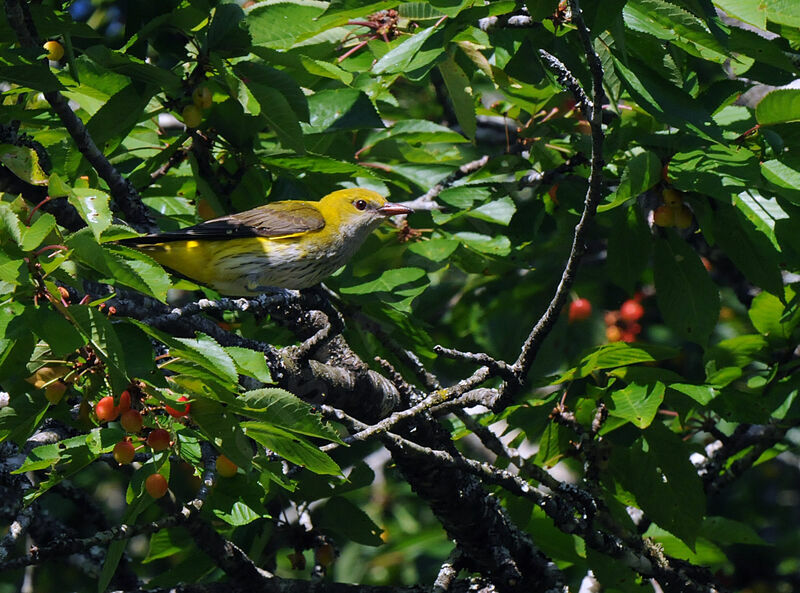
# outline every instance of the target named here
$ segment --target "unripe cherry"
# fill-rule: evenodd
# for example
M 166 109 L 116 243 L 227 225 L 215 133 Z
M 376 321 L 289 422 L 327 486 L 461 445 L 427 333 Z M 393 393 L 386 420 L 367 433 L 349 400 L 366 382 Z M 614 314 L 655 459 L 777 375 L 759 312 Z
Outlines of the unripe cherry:
M 147 446 L 151 448 L 154 451 L 158 452 L 169 448 L 170 444 L 170 436 L 167 430 L 158 428 L 152 431 L 148 436 L 146 442 Z
M 120 420 L 120 424 L 126 432 L 135 434 L 141 431 L 143 424 L 141 413 L 137 410 L 130 409 L 121 414 Z
M 135 454 L 134 445 L 128 440 L 119 441 L 114 447 L 113 454 L 114 459 L 121 465 L 129 464 L 133 461 Z
M 166 493 L 168 489 L 168 484 L 166 478 L 162 475 L 158 473 L 155 473 L 148 476 L 145 481 L 145 488 L 148 494 L 153 498 L 157 499 L 163 497 Z

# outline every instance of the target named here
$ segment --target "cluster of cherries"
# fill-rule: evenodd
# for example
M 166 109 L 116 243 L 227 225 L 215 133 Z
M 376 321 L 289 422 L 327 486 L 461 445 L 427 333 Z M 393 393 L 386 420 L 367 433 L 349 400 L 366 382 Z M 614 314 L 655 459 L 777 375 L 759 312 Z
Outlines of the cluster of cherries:
M 118 420 L 122 428 L 130 435 L 138 435 L 142 432 L 144 425 L 142 412 L 131 407 L 131 392 L 126 390 L 119 395 L 119 403 L 111 396 L 102 397 L 94 407 L 95 416 L 99 422 L 110 422 Z M 161 427 L 150 430 L 146 437 L 126 436 L 114 446 L 112 454 L 119 465 L 126 465 L 133 462 L 137 447 L 141 449 L 145 446 L 155 453 L 169 449 L 173 444 L 169 431 Z M 168 489 L 167 479 L 160 472 L 149 474 L 145 480 L 145 490 L 152 498 L 160 498 L 165 495 Z M 239 468 L 225 456 L 219 455 L 216 462 L 217 472 L 221 477 L 233 477 Z M 191 405 L 186 396 L 180 396 L 177 401 L 184 402 L 183 408 L 177 408 L 167 405 L 162 406 L 167 414 L 174 418 L 182 418 L 190 415 Z M 134 438 L 140 445 L 134 444 Z
M 643 295 L 637 292 L 632 298 L 624 301 L 618 310 L 608 311 L 604 314 L 604 320 L 606 327 L 606 337 L 609 342 L 623 341 L 632 343 L 642 331 L 642 327 L 639 322 L 644 314 L 644 308 L 641 303 Z M 586 320 L 591 316 L 592 310 L 591 302 L 585 298 L 577 298 L 571 302 L 568 311 L 568 318 L 570 323 Z

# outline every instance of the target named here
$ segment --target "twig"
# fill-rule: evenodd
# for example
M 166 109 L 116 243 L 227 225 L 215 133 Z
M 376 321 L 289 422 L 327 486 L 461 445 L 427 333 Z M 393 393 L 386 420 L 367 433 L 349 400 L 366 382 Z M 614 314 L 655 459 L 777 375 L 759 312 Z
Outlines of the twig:
M 522 346 L 520 354 L 513 366 L 523 379 L 526 376 L 541 345 L 556 323 L 559 313 L 564 305 L 575 278 L 580 260 L 585 250 L 585 240 L 590 222 L 594 216 L 601 197 L 603 180 L 602 175 L 603 162 L 602 151 L 604 139 L 601 123 L 602 116 L 603 74 L 602 64 L 593 46 L 577 0 L 570 0 L 573 21 L 576 25 L 582 40 L 592 76 L 592 99 L 589 118 L 592 134 L 591 168 L 588 187 L 585 198 L 584 209 L 575 230 L 571 250 L 556 291 L 546 310 L 534 327 Z
M 518 377 L 513 368 L 503 361 L 497 360 L 484 353 L 474 353 L 461 351 L 437 345 L 434 348 L 434 352 L 448 358 L 459 360 L 463 360 L 480 364 L 485 366 L 494 374 L 508 381 L 514 382 L 518 381 Z

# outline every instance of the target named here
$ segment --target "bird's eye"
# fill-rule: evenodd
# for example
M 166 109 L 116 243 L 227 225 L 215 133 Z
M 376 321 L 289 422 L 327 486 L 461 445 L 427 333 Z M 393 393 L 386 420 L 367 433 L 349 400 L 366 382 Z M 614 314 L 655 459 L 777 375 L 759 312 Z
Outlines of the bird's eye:
M 358 200 L 354 202 L 354 205 L 356 209 L 361 211 L 365 210 L 367 206 L 367 202 L 364 200 Z

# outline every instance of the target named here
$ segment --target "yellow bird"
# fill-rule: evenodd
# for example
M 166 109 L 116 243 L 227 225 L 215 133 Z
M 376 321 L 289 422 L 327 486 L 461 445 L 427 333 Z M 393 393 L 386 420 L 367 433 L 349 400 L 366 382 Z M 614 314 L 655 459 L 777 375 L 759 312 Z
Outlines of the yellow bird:
M 212 220 L 177 231 L 128 239 L 121 242 L 145 253 L 164 266 L 194 281 L 210 286 L 224 295 L 237 296 L 250 296 L 259 294 L 269 287 L 300 289 L 315 285 L 333 273 L 351 258 L 374 229 L 389 216 L 412 213 L 411 209 L 401 205 L 390 203 L 378 193 L 367 189 L 353 188 L 332 192 L 317 202 L 300 200 L 280 201 Z

